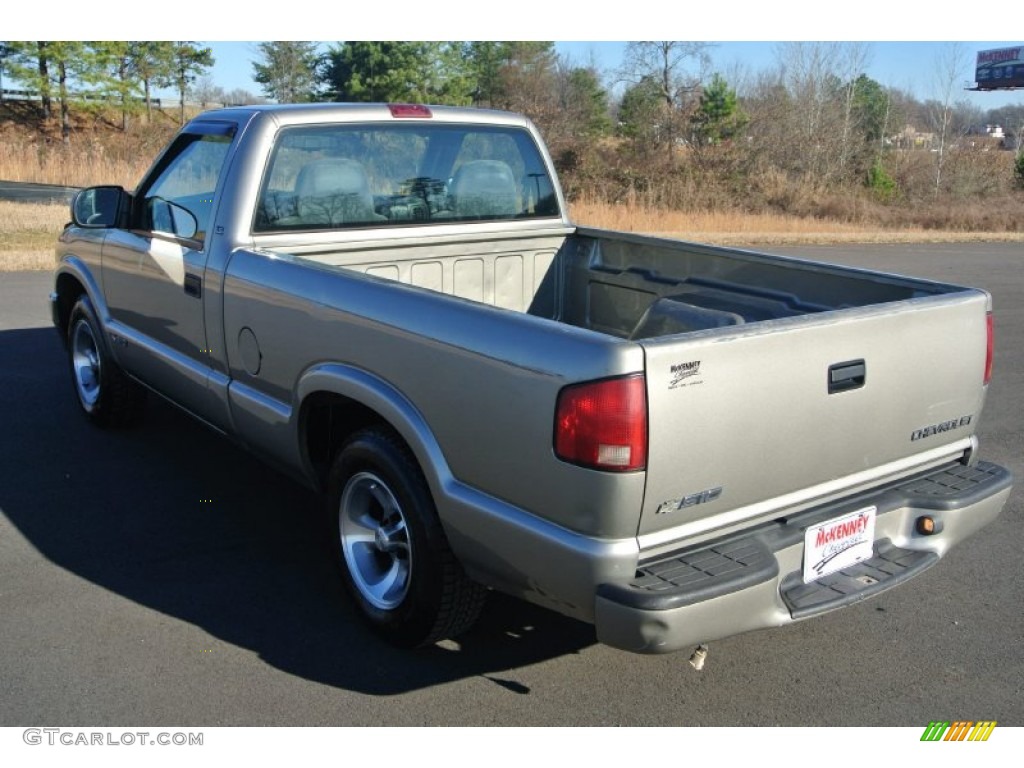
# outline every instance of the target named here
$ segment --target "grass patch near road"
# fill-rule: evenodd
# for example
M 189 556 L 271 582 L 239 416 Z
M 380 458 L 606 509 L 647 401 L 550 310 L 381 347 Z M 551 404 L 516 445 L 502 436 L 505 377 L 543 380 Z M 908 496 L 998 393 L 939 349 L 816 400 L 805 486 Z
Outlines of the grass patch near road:
M 70 217 L 67 204 L 40 204 L 0 201 L 0 271 L 33 270 L 48 270 L 54 267 L 54 251 L 58 236 Z
M 922 229 L 880 230 L 863 226 L 819 219 L 808 219 L 767 214 L 719 213 L 686 213 L 633 206 L 590 203 L 577 203 L 572 205 L 572 216 L 579 225 L 634 232 L 716 244 L 751 247 L 779 245 L 861 243 L 978 242 L 1024 242 L 1024 232 L 970 233 Z M 53 268 L 56 240 L 70 216 L 65 204 L 37 204 L 0 201 L 0 272 L 22 270 L 49 270 Z
M 986 242 L 1024 242 L 1024 232 L 969 232 L 916 228 L 887 229 L 826 219 L 789 216 L 777 214 L 754 214 L 739 212 L 689 212 L 665 210 L 643 206 L 613 205 L 596 202 L 578 202 L 571 205 L 573 219 L 578 225 L 662 236 L 698 242 L 749 247 L 779 245 L 865 243 Z

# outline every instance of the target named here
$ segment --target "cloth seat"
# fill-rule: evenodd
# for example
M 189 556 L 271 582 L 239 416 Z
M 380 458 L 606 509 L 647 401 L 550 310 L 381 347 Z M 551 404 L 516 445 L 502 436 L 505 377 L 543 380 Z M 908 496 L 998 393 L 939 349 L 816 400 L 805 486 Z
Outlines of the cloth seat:
M 464 163 L 455 172 L 449 191 L 454 216 L 460 218 L 491 218 L 515 216 L 519 211 L 517 188 L 514 176 L 508 164 L 495 160 L 477 160 Z
M 361 164 L 354 160 L 342 158 L 326 158 L 307 163 L 299 172 L 295 186 L 297 218 L 302 225 L 325 225 L 332 226 L 344 224 L 377 222 L 386 218 L 375 213 L 373 201 L 366 172 Z

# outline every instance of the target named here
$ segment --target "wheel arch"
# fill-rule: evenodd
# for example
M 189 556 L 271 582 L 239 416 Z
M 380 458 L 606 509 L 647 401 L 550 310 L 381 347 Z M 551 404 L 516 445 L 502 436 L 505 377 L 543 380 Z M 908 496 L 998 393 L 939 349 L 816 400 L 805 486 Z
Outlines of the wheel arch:
M 440 446 L 425 419 L 413 403 L 390 383 L 365 370 L 342 364 L 321 364 L 310 369 L 300 379 L 297 392 L 299 402 L 297 424 L 300 452 L 305 471 L 320 491 L 326 490 L 330 466 L 336 452 L 350 435 L 369 426 L 380 426 L 392 432 L 412 454 L 425 478 L 442 516 L 440 500 L 452 476 Z
M 55 322 L 63 337 L 67 336 L 71 312 L 73 307 L 79 296 L 88 294 L 82 282 L 74 275 L 67 273 L 62 273 L 57 276 L 55 283 L 56 300 L 55 311 Z
M 88 266 L 77 257 L 71 256 L 64 258 L 58 267 L 54 280 L 55 305 L 54 320 L 66 341 L 71 312 L 78 297 L 84 294 L 89 300 L 100 324 L 102 333 L 105 337 L 109 312 L 100 287 Z

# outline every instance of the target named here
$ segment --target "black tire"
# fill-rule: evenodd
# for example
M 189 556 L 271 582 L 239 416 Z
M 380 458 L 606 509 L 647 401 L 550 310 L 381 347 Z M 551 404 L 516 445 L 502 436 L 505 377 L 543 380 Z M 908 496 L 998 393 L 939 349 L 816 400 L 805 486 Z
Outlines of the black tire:
M 146 391 L 122 371 L 109 354 L 96 314 L 87 296 L 81 295 L 75 303 L 69 316 L 67 345 L 72 383 L 78 401 L 84 413 L 97 425 L 103 427 L 126 427 L 137 423 L 143 415 Z
M 328 509 L 333 554 L 347 592 L 370 627 L 390 642 L 401 647 L 420 647 L 468 631 L 478 616 L 487 591 L 467 577 L 449 547 L 427 485 L 420 468 L 404 444 L 389 429 L 373 428 L 353 434 L 337 455 L 329 476 Z

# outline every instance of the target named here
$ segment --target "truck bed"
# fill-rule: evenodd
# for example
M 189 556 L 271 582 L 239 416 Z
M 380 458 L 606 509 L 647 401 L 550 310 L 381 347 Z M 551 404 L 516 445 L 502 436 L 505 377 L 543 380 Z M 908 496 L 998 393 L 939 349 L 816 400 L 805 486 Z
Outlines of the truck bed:
M 275 254 L 293 256 L 322 265 L 339 267 L 504 309 L 527 313 L 632 341 L 872 305 L 959 291 L 957 287 L 738 250 L 585 228 L 468 237 L 441 237 L 366 243 L 274 249 Z

